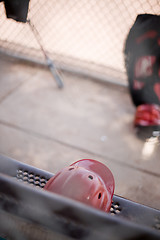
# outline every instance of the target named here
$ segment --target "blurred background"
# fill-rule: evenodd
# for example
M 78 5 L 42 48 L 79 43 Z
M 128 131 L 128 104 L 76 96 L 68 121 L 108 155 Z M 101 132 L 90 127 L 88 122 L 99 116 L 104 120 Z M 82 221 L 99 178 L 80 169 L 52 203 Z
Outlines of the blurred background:
M 160 179 L 160 147 L 158 139 L 154 137 L 144 140 L 139 139 L 133 126 L 133 121 L 135 110 L 129 95 L 127 77 L 125 72 L 123 51 L 126 37 L 138 14 L 145 13 L 159 14 L 160 10 L 159 0 L 116 0 L 112 1 L 106 0 L 82 0 L 78 1 L 52 0 L 30 0 L 28 16 L 37 31 L 33 32 L 28 23 L 22 23 L 6 18 L 4 5 L 0 2 L 0 150 L 2 154 L 53 173 L 81 158 L 91 158 L 96 159 L 106 164 L 114 174 L 116 185 L 115 193 L 119 195 L 140 203 L 160 209 L 160 193 L 159 189 Z M 46 65 L 45 57 L 36 37 L 41 43 L 48 56 L 52 59 L 64 83 L 64 89 L 57 88 L 55 80 Z
M 159 13 L 160 9 L 159 2 L 155 0 L 135 0 L 137 1 L 121 0 L 112 1 L 106 0 L 98 0 L 89 1 L 83 0 L 79 1 L 67 0 L 67 4 L 65 0 L 56 1 L 54 0 L 49 1 L 47 0 L 30 1 L 28 17 L 35 26 L 40 36 L 44 48 L 54 60 L 61 65 L 66 64 L 75 68 L 88 68 L 94 71 L 98 71 L 100 74 L 108 72 L 110 76 L 118 71 L 121 77 L 121 82 L 125 77 L 124 58 L 123 53 L 124 43 L 129 30 L 136 18 L 137 14 L 146 13 Z M 39 46 L 28 24 L 18 23 L 16 21 L 6 20 L 4 6 L 2 3 L 0 6 L 1 17 L 0 22 L 0 49 L 5 52 L 40 62 L 43 62 L 43 55 L 39 48 Z

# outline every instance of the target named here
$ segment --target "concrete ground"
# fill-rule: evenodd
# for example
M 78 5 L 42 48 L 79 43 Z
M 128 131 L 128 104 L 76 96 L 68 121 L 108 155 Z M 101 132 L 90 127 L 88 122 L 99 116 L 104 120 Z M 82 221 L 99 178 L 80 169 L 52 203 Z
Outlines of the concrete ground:
M 137 137 L 133 124 L 133 118 L 135 110 L 127 90 L 122 88 L 96 82 L 91 79 L 85 79 L 65 73 L 61 73 L 65 86 L 62 90 L 58 89 L 54 80 L 51 74 L 48 70 L 1 57 L 0 62 L 0 153 L 23 162 L 54 173 L 63 167 L 67 166 L 77 160 L 84 158 L 92 158 L 100 161 L 107 165 L 113 173 L 116 185 L 115 194 L 129 199 L 155 208 L 160 209 L 160 146 L 157 138 L 150 138 L 145 141 Z

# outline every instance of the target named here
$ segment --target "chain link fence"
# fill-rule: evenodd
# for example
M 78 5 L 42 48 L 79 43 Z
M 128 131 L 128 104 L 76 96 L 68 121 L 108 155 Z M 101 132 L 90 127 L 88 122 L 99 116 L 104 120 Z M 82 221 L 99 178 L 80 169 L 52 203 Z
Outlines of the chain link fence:
M 90 73 L 96 73 L 109 75 L 118 79 L 125 80 L 125 72 L 123 51 L 125 40 L 129 30 L 136 18 L 137 14 L 146 13 L 159 14 L 160 10 L 159 0 L 81 0 L 77 1 L 73 0 L 30 0 L 28 17 L 34 25 L 40 36 L 42 45 L 51 58 L 54 60 L 57 65 L 72 67 L 72 69 L 81 69 L 82 72 L 88 69 Z M 0 51 L 11 55 L 37 61 L 44 62 L 44 57 L 39 45 L 32 31 L 27 23 L 20 23 L 6 17 L 3 3 L 0 3 Z

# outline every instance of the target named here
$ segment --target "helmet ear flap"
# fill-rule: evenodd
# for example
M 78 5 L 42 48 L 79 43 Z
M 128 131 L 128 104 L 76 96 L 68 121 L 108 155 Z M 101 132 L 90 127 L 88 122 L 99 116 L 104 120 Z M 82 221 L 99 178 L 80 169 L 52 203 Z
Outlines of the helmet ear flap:
M 110 170 L 103 164 L 95 160 L 89 159 L 83 159 L 74 163 L 67 168 L 63 169 L 53 176 L 47 183 L 43 189 L 68 197 L 104 211 L 109 211 L 111 204 L 114 191 L 114 179 L 112 174 Z

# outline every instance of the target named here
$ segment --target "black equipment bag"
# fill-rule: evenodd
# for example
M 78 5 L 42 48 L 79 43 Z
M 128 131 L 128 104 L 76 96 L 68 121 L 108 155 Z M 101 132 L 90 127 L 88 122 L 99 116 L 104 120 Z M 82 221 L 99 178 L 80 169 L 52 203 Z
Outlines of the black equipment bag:
M 4 4 L 6 12 L 6 14 L 7 18 L 11 18 L 16 21 L 21 22 L 22 22 L 26 23 L 27 19 L 28 10 L 29 6 L 29 0 L 4 0 Z
M 160 16 L 156 15 L 148 14 L 142 14 L 138 15 L 133 25 L 130 30 L 125 43 L 125 47 L 124 51 L 125 57 L 125 64 L 128 78 L 129 86 L 130 91 L 133 102 L 136 107 L 142 104 L 160 104 Z

